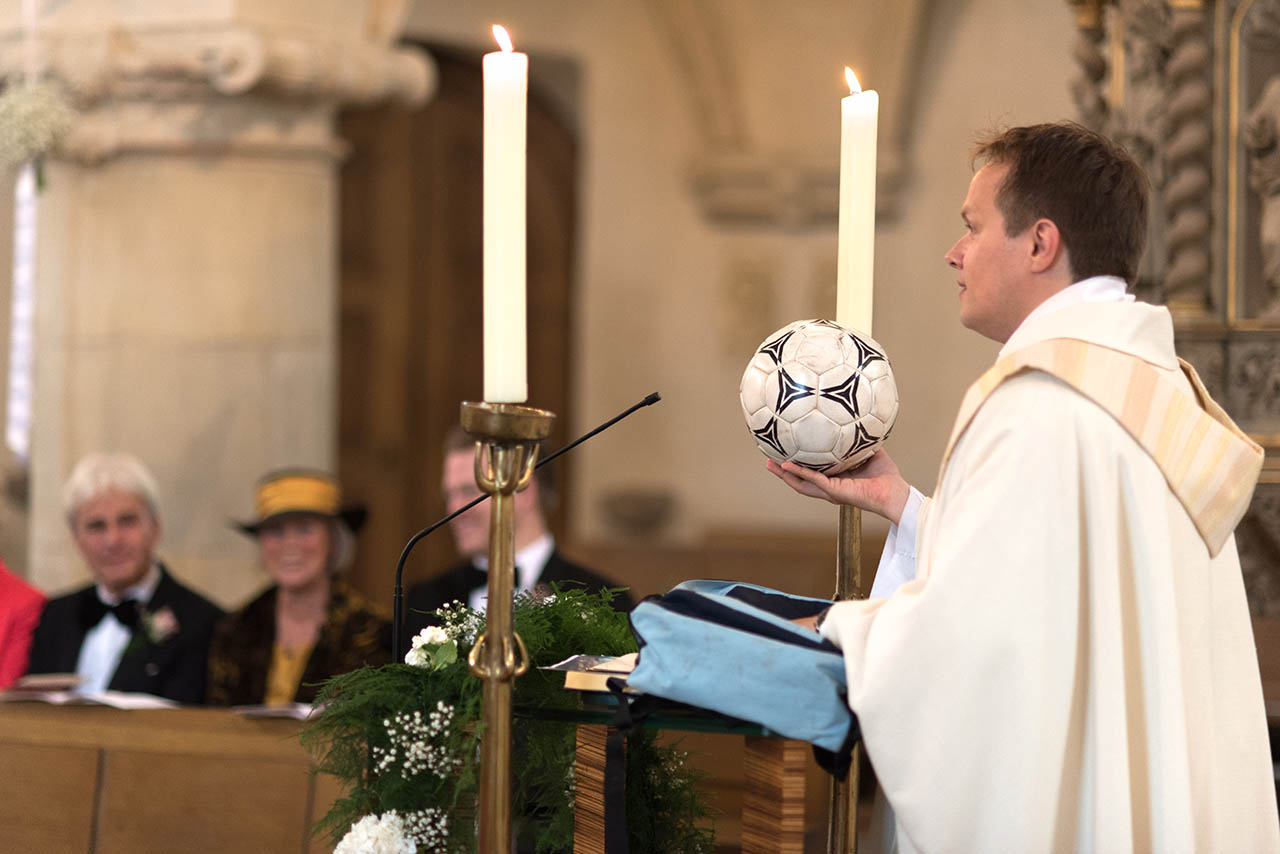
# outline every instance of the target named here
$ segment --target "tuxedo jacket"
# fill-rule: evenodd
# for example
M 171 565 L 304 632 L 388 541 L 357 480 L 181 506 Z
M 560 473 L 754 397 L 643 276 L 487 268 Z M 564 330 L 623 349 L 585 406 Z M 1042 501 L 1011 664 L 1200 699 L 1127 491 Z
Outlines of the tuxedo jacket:
M 209 643 L 215 622 L 223 613 L 216 605 L 175 581 L 165 567 L 160 565 L 161 578 L 146 608 L 152 614 L 168 609 L 176 619 L 177 630 L 155 643 L 140 626 L 127 647 L 108 685 L 109 690 L 148 693 L 188 704 L 198 704 L 204 701 Z M 87 624 L 86 614 L 91 612 L 97 598 L 96 587 L 91 585 L 47 603 L 33 637 L 28 673 L 74 673 L 85 635 L 93 626 Z
M 467 604 L 472 590 L 487 583 L 487 573 L 466 562 L 453 567 L 437 577 L 413 585 L 407 593 L 404 623 L 406 627 L 405 637 L 410 638 L 435 621 L 432 611 L 455 600 Z M 553 551 L 535 585 L 559 582 L 581 583 L 588 591 L 594 592 L 606 588 L 618 587 L 617 583 L 566 559 L 557 551 Z M 634 604 L 628 590 L 622 589 L 616 594 L 611 603 L 617 611 L 629 612 Z

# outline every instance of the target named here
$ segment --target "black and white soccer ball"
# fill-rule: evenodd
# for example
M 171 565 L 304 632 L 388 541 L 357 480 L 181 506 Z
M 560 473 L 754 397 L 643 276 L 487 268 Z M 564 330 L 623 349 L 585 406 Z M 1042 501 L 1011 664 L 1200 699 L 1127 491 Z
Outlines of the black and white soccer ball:
M 826 320 L 808 320 L 791 323 L 766 338 L 748 364 L 740 385 L 740 398 L 747 425 L 762 453 L 778 462 L 790 461 L 827 474 L 835 474 L 855 467 L 868 459 L 890 434 L 898 412 L 898 392 L 890 364 L 883 348 L 874 339 Z

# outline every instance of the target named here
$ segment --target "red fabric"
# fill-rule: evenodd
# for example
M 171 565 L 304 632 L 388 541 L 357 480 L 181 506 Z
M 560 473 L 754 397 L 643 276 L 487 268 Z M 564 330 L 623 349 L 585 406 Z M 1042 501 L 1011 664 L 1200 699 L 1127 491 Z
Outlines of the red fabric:
M 14 574 L 0 560 L 0 690 L 5 689 L 26 672 L 33 631 L 38 624 L 46 599 L 44 595 Z

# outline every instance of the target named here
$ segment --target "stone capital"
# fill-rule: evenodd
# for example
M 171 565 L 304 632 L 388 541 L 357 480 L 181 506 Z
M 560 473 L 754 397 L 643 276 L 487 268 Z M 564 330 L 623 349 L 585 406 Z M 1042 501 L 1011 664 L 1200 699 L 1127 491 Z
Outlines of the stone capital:
M 695 156 L 688 185 L 706 219 L 728 225 L 746 224 L 797 231 L 837 223 L 839 211 L 839 163 L 828 146 L 821 152 L 772 150 L 758 143 L 748 123 L 747 91 L 732 58 L 738 53 L 732 41 L 732 28 L 725 25 L 712 4 L 685 3 L 678 0 L 644 0 L 660 33 L 664 36 L 674 63 L 686 79 L 691 118 L 699 133 L 702 150 Z M 879 115 L 876 201 L 877 215 L 894 216 L 910 166 L 908 150 L 912 96 L 924 38 L 920 37 L 932 0 L 876 0 L 867 18 L 876 22 L 878 38 L 875 55 L 869 59 L 877 89 L 895 95 L 887 98 Z
M 716 222 L 735 225 L 752 225 L 798 231 L 837 224 L 839 211 L 839 165 L 809 154 L 792 152 L 773 154 L 745 152 L 703 156 L 692 165 L 690 186 L 705 216 Z M 903 166 L 897 149 L 882 149 L 877 168 L 876 212 L 878 216 L 892 217 L 898 206 Z
M 257 93 L 334 102 L 371 102 L 388 99 L 414 104 L 427 100 L 435 88 L 435 68 L 421 50 L 315 32 L 295 31 L 243 24 L 228 24 L 215 27 L 181 28 L 39 29 L 33 43 L 40 76 L 56 78 L 75 102 L 86 106 L 105 99 L 153 98 L 167 100 Z M 23 76 L 29 41 L 20 28 L 4 34 L 0 54 L 0 76 L 9 81 Z
M 57 152 L 75 161 L 96 162 L 127 152 L 190 149 L 239 150 L 336 156 L 342 145 L 332 137 L 331 116 L 337 106 L 391 100 L 410 105 L 425 102 L 433 93 L 437 82 L 434 62 L 423 50 L 396 44 L 387 29 L 302 26 L 280 21 L 129 21 L 76 18 L 58 21 L 40 19 L 34 28 L 14 27 L 0 33 L 0 79 L 12 83 L 31 73 L 57 84 L 77 111 L 77 120 Z

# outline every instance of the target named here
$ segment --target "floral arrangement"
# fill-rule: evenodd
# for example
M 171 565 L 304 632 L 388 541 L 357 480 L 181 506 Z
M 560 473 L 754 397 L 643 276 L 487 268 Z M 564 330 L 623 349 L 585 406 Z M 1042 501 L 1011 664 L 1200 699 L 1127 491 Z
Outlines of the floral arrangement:
M 37 158 L 51 150 L 70 128 L 75 112 L 56 87 L 42 83 L 30 86 L 15 84 L 8 86 L 0 96 L 0 165 L 15 166 Z
M 482 682 L 470 675 L 465 657 L 484 627 L 484 615 L 456 602 L 435 612 L 438 623 L 416 636 L 404 662 L 359 670 L 330 679 L 321 692 L 319 710 L 303 732 L 303 743 L 317 759 L 318 771 L 338 776 L 348 788 L 318 826 L 337 842 L 336 854 L 426 853 L 465 854 L 476 849 L 476 834 Z M 542 853 L 572 849 L 575 741 L 574 725 L 520 714 L 520 709 L 576 710 L 580 695 L 563 687 L 563 674 L 536 669 L 577 653 L 620 655 L 637 649 L 625 615 L 611 608 L 612 591 L 589 593 L 577 586 L 558 588 L 549 596 L 519 594 L 513 604 L 513 624 L 529 651 L 532 669 L 514 682 L 512 815 L 516 835 Z M 712 851 L 714 836 L 704 820 L 708 815 L 682 751 L 659 743 L 652 729 L 631 734 L 626 751 L 629 849 L 637 854 L 698 854 Z

